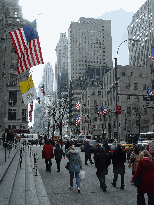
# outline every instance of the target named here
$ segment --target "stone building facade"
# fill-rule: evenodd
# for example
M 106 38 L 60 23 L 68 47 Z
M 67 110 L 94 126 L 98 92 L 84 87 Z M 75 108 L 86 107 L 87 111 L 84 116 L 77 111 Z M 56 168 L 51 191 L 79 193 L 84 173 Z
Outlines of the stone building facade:
M 1 8 L 1 12 L 3 13 L 2 20 L 0 25 L 2 44 L 4 45 L 0 49 L 1 54 L 3 54 L 3 58 L 1 59 L 0 66 L 0 81 L 1 85 L 0 89 L 0 107 L 2 108 L 0 112 L 0 120 L 1 130 L 3 133 L 6 128 L 15 132 L 28 132 L 28 106 L 23 103 L 20 88 L 18 82 L 25 81 L 29 74 L 28 71 L 23 74 L 18 75 L 17 70 L 17 55 L 14 48 L 13 43 L 9 34 L 9 32 L 22 28 L 30 23 L 28 21 L 22 18 L 22 12 L 17 0 L 11 1 L 7 0 L 3 1 L 3 5 Z
M 147 67 L 118 66 L 118 96 L 117 105 L 121 107 L 121 114 L 118 114 L 118 127 L 119 135 L 120 139 L 126 140 L 126 136 L 130 135 L 139 134 L 139 132 L 143 132 L 154 131 L 154 109 L 146 107 L 146 103 L 142 97 L 147 95 L 147 89 L 148 85 L 152 90 L 153 78 L 153 63 L 149 60 Z M 80 112 L 82 121 L 81 124 L 81 132 L 95 135 L 93 131 L 97 128 L 98 134 L 101 136 L 105 136 L 108 138 L 117 138 L 117 132 L 116 109 L 116 98 L 115 75 L 115 70 L 114 68 L 103 76 L 103 85 L 102 90 L 99 86 L 97 89 L 88 87 L 85 92 L 82 93 L 81 98 L 81 110 Z M 100 113 L 102 104 L 104 108 L 107 109 L 107 115 L 99 118 L 95 107 L 97 103 Z

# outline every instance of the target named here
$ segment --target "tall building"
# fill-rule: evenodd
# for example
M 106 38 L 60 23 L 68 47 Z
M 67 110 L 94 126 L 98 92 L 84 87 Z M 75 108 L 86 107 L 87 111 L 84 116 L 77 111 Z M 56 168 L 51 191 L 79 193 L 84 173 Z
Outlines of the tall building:
M 18 4 L 18 0 L 16 0 L 8 1 L 10 0 L 0 1 L 0 12 L 2 15 L 2 20 L 0 23 L 0 36 L 1 40 L 0 41 L 2 46 L 0 46 L 0 54 L 2 54 L 0 57 L 0 108 L 1 106 L 0 115 L 0 130 L 3 132 L 8 129 L 17 132 L 28 132 L 28 106 L 23 103 L 22 97 L 18 82 L 21 82 L 25 80 L 29 74 L 28 71 L 23 74 L 18 75 L 17 70 L 17 63 L 18 59 L 13 43 L 9 34 L 9 32 L 16 30 L 25 26 L 29 24 L 29 22 L 22 18 L 22 13 L 21 8 Z
M 129 40 L 128 44 L 129 50 L 129 65 L 134 66 L 147 66 L 147 63 L 151 54 L 151 44 L 153 44 L 153 40 L 154 32 L 153 28 L 154 26 L 154 1 L 152 0 L 147 0 L 132 17 L 132 21 L 128 27 L 128 39 L 132 39 L 140 41 L 138 42 L 133 42 L 133 40 Z
M 56 89 L 56 93 L 58 98 L 61 98 L 63 93 L 67 92 L 68 88 L 68 40 L 66 36 L 66 31 L 65 33 L 61 33 L 60 36 L 59 42 L 57 44 L 55 51 L 56 51 L 57 59 L 56 65 L 55 68 L 55 73 Z
M 52 65 L 50 65 L 50 62 L 48 62 L 43 71 L 43 83 L 45 87 L 45 91 L 46 95 L 51 95 L 53 92 L 54 75 L 52 67 Z
M 111 21 L 107 20 L 88 18 L 81 17 L 78 22 L 71 22 L 68 32 L 68 81 L 76 79 L 83 78 L 85 77 L 85 72 L 91 67 L 96 68 L 100 70 L 99 74 L 101 79 L 105 72 L 106 67 L 107 68 L 112 68 L 112 49 L 111 26 Z

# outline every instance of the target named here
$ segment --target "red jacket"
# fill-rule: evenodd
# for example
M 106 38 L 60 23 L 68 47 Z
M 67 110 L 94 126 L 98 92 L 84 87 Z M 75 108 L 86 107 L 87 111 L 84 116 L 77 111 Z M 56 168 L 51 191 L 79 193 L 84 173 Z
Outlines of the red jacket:
M 51 159 L 53 156 L 53 149 L 52 145 L 48 144 L 46 145 L 44 145 L 43 148 L 43 157 L 46 159 Z
M 144 194 L 147 193 L 152 193 L 150 194 L 154 195 L 154 162 L 153 159 L 150 163 L 149 167 L 148 168 L 144 174 L 143 175 L 141 180 L 141 184 L 140 187 L 137 188 L 137 192 Z M 147 166 L 149 161 L 149 158 L 148 157 L 144 157 L 144 158 L 139 160 L 136 171 L 131 181 L 135 181 L 133 180 L 141 173 L 143 173 Z

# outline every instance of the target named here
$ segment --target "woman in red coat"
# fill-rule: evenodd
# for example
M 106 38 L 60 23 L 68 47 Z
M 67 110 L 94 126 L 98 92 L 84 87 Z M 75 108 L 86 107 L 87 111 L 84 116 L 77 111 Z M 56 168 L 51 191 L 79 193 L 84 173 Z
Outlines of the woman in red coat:
M 147 193 L 148 197 L 148 205 L 153 205 L 154 203 L 154 161 L 153 161 L 151 156 L 149 152 L 145 150 L 143 152 L 143 158 L 140 159 L 138 163 L 137 168 L 133 177 L 132 178 L 131 182 L 133 182 L 139 175 L 139 174 L 143 173 L 147 166 L 150 160 L 149 168 L 148 166 L 148 168 L 143 175 L 141 180 L 141 184 L 140 187 L 137 188 L 137 205 L 145 205 L 145 203 L 144 194 Z
M 43 147 L 43 156 L 45 159 L 46 167 L 46 171 L 49 171 L 51 174 L 51 160 L 53 157 L 53 148 L 51 144 L 50 144 L 48 140 L 47 140 L 45 145 Z

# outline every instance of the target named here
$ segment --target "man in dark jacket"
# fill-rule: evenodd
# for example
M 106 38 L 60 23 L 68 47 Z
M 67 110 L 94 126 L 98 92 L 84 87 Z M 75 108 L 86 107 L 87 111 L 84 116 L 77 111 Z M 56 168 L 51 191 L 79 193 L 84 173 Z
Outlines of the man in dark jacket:
M 51 174 L 51 160 L 53 156 L 53 148 L 51 144 L 50 145 L 49 140 L 46 140 L 45 145 L 43 147 L 43 153 L 42 151 L 43 156 L 41 156 L 45 158 L 46 167 L 46 171 L 49 171 Z
M 65 150 L 69 148 L 71 145 L 71 144 L 67 138 L 67 141 L 65 145 Z
M 117 147 L 115 151 L 112 156 L 113 170 L 114 176 L 113 183 L 111 183 L 115 188 L 116 186 L 116 182 L 118 178 L 118 174 L 122 175 L 121 176 L 121 189 L 124 189 L 124 181 L 125 167 L 124 163 L 126 162 L 126 154 L 122 149 L 121 145 L 119 144 L 117 144 Z
M 106 147 L 100 147 L 99 150 L 100 151 L 96 154 L 95 165 L 97 169 L 97 170 L 96 174 L 100 182 L 100 188 L 104 189 L 103 190 L 103 192 L 105 192 L 107 187 L 105 183 L 105 175 L 109 174 L 108 173 L 108 166 L 110 165 L 111 161 L 110 157 L 108 153 L 106 153 L 105 148 Z
M 60 162 L 62 158 L 62 154 L 65 158 L 65 154 L 62 149 L 61 149 L 59 144 L 57 142 L 56 147 L 55 151 L 54 149 L 54 154 L 57 165 L 57 172 L 60 172 Z
M 88 158 L 90 162 L 92 164 L 94 164 L 91 159 L 91 148 L 89 144 L 89 141 L 87 141 L 87 144 L 85 146 L 85 165 L 89 165 L 87 164 Z

